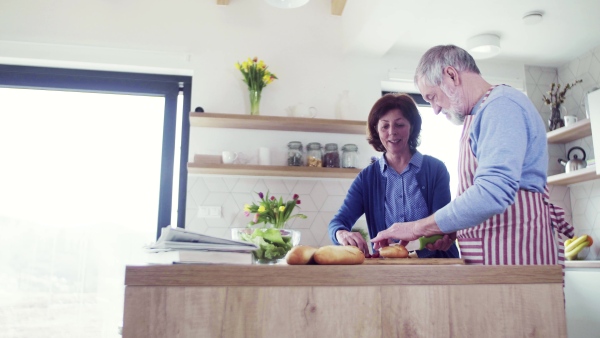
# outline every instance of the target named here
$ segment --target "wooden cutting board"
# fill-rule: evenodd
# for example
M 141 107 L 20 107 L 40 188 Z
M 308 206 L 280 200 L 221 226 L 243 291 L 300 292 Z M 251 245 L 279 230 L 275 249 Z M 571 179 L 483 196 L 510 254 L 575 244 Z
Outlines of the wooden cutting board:
M 366 258 L 363 264 L 374 265 L 435 265 L 465 265 L 464 259 L 456 258 Z

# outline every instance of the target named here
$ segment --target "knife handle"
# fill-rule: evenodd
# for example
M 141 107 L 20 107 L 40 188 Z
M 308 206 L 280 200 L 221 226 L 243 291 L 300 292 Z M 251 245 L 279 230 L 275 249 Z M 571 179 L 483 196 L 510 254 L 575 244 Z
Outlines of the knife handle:
M 427 244 L 431 243 L 432 244 L 436 242 L 439 239 L 443 238 L 443 235 L 433 235 L 435 236 L 426 237 L 424 236 L 419 238 L 420 248 L 419 247 L 420 250 L 425 249 Z

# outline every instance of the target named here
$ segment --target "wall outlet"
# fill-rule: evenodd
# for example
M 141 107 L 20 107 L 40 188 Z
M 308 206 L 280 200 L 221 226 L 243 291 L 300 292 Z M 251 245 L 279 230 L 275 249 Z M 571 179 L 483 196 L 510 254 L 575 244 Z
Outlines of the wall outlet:
M 221 218 L 221 206 L 201 206 L 198 208 L 197 217 L 200 218 Z

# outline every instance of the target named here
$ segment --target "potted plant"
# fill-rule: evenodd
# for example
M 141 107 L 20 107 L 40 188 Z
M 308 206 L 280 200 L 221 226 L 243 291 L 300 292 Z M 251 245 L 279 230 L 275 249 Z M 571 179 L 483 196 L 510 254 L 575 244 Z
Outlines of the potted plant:
M 545 104 L 551 106 L 552 111 L 551 116 L 549 120 L 549 130 L 551 131 L 564 126 L 564 121 L 561 116 L 560 109 L 565 100 L 565 96 L 567 91 L 574 86 L 583 81 L 580 79 L 568 84 L 561 90 L 561 84 L 552 83 L 550 91 L 545 95 L 543 95 L 543 100 Z
M 244 210 L 247 217 L 253 215 L 251 220 L 246 228 L 236 228 L 232 229 L 232 234 L 233 238 L 254 243 L 259 248 L 253 252 L 257 263 L 264 264 L 274 264 L 285 258 L 288 251 L 300 242 L 300 232 L 295 230 L 286 229 L 287 223 L 291 218 L 298 218 L 307 219 L 306 215 L 298 213 L 292 214 L 295 208 L 299 208 L 301 201 L 298 194 L 294 194 L 291 200 L 284 201 L 282 197 L 277 198 L 274 196 L 258 192 L 259 201 L 244 205 Z

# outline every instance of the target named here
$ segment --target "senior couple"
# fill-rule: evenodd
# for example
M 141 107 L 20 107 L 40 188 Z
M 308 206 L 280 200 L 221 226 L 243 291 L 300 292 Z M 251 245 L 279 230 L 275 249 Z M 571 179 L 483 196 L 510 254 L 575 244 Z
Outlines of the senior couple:
M 361 171 L 352 184 L 341 207 L 329 225 L 329 235 L 335 244 L 357 246 L 369 257 L 369 244 L 375 251 L 394 242 L 406 245 L 422 236 L 443 235 L 441 239 L 414 253 L 422 258 L 436 257 L 443 258 L 462 257 L 467 264 L 500 265 L 536 265 L 563 264 L 563 256 L 558 254 L 563 239 L 574 236 L 573 227 L 564 221 L 562 210 L 549 202 L 546 187 L 548 156 L 545 124 L 532 102 L 522 92 L 505 85 L 492 85 L 483 78 L 472 56 L 456 45 L 434 46 L 423 55 L 416 70 L 414 81 L 424 99 L 431 104 L 435 114 L 443 113 L 453 123 L 463 125 L 458 156 L 459 185 L 457 197 L 451 201 L 448 170 L 441 161 L 417 151 L 422 120 L 411 96 L 388 94 L 379 99 L 372 108 L 368 117 L 367 139 L 376 151 L 384 153 L 379 159 Z M 367 243 L 360 233 L 351 231 L 355 223 L 365 213 L 371 242 Z

